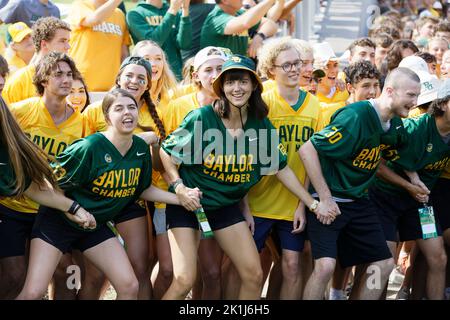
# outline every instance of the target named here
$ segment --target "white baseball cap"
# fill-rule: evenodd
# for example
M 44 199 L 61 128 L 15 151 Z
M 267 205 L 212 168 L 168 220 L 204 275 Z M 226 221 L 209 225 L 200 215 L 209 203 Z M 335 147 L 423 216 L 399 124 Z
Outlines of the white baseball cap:
M 320 43 L 315 43 L 313 46 L 314 63 L 314 67 L 318 69 L 323 69 L 327 64 L 330 60 L 338 61 L 338 59 L 334 51 L 331 46 L 328 42 L 324 42 Z
M 426 61 L 422 58 L 421 57 L 412 55 L 407 57 L 403 58 L 398 66 L 398 67 L 402 67 L 407 68 L 415 72 L 421 71 L 429 73 L 428 65 L 427 65 Z
M 428 66 L 425 60 L 420 57 L 416 56 L 407 56 L 400 62 L 399 67 L 407 68 L 414 72 L 419 76 L 421 85 L 421 91 L 417 101 L 417 105 L 422 105 L 432 101 L 436 99 L 437 97 L 438 90 L 440 86 L 440 81 L 436 76 L 429 73 Z
M 215 59 L 220 59 L 224 61 L 228 60 L 226 55 L 220 48 L 212 46 L 208 46 L 199 51 L 195 56 L 193 65 L 194 71 L 197 71 L 201 65 L 210 60 Z

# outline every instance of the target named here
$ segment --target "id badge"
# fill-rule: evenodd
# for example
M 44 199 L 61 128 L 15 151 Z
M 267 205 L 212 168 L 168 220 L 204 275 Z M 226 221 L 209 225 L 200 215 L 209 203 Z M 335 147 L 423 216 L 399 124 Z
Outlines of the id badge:
M 421 237 L 424 239 L 436 238 L 438 236 L 436 226 L 433 208 L 434 207 L 425 205 L 424 207 L 418 209 L 422 231 L 423 236 Z

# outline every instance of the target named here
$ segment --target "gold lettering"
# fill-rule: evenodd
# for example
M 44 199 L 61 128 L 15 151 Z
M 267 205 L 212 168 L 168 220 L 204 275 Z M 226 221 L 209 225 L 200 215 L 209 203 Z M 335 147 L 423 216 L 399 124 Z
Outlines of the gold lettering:
M 106 181 L 104 185 L 102 186 L 105 188 L 109 187 L 112 188 L 114 187 L 114 171 L 109 171 L 108 174 L 108 176 Z

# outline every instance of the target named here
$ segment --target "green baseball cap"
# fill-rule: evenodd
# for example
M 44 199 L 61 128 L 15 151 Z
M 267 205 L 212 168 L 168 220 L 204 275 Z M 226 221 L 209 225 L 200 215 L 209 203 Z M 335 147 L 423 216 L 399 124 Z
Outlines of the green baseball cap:
M 263 87 L 262 82 L 256 72 L 256 66 L 252 59 L 245 56 L 240 55 L 235 55 L 229 56 L 222 66 L 222 70 L 218 77 L 214 80 L 213 85 L 214 92 L 219 96 L 220 92 L 220 86 L 221 78 L 227 70 L 237 69 L 246 70 L 253 74 L 258 83 L 258 85 L 263 92 Z

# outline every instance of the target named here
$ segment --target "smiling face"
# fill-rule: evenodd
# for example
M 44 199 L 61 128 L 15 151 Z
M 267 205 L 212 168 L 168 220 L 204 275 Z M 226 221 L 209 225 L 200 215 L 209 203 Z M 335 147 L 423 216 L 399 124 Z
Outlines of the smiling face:
M 132 99 L 128 97 L 119 96 L 115 100 L 110 107 L 109 107 L 105 118 L 109 126 L 113 127 L 119 134 L 127 135 L 132 134 L 134 130 L 137 126 L 138 112 L 138 107 Z
M 336 79 L 339 69 L 339 65 L 337 61 L 329 61 L 324 69 L 324 70 L 326 74 L 324 78 L 322 79 L 321 83 L 329 88 L 335 87 L 336 85 Z
M 85 107 L 87 100 L 87 93 L 85 88 L 83 84 L 80 80 L 73 80 L 72 87 L 70 94 L 68 95 L 66 99 L 68 104 L 77 110 L 81 110 Z
M 379 95 L 380 91 L 379 80 L 375 78 L 371 79 L 372 78 L 364 78 L 354 85 L 349 85 L 347 86 L 350 93 L 354 95 L 355 101 L 360 101 L 372 99 L 376 98 Z
M 299 85 L 301 62 L 299 54 L 294 48 L 290 48 L 290 49 L 282 51 L 279 53 L 274 62 L 273 67 L 269 70 L 272 74 L 275 81 L 280 85 L 285 87 L 294 88 L 298 87 Z
M 435 56 L 438 64 L 441 64 L 444 53 L 448 50 L 448 44 L 446 40 L 442 39 L 434 39 L 429 43 L 428 47 L 429 49 L 428 51 Z
M 237 76 L 233 76 L 229 73 L 225 73 L 223 81 L 223 91 L 229 103 L 237 107 L 241 107 L 246 105 L 255 87 L 252 81 L 250 73 L 247 71 L 241 71 Z
M 122 71 L 120 75 L 118 84 L 120 88 L 125 90 L 129 92 L 137 100 L 135 101 L 140 101 L 143 94 L 149 88 L 149 84 L 146 70 L 144 66 L 134 64 L 130 64 L 125 66 Z
M 313 54 L 312 52 L 310 53 L 304 54 L 300 56 L 301 60 L 300 75 L 299 83 L 300 87 L 308 87 L 312 80 L 312 76 L 314 60 Z
M 399 83 L 395 88 L 391 88 L 391 109 L 395 115 L 405 118 L 408 116 L 410 110 L 417 105 L 417 100 L 421 90 L 421 86 L 419 82 L 403 81 L 403 83 Z
M 441 75 L 441 79 L 443 79 L 450 78 L 450 50 L 447 50 L 444 54 L 442 59 L 442 63 L 440 67 Z
M 152 67 L 152 81 L 158 81 L 161 77 L 163 73 L 164 65 L 164 55 L 162 51 L 159 47 L 152 45 L 147 45 L 141 48 L 140 48 L 137 54 L 145 59 L 150 62 L 150 63 Z

